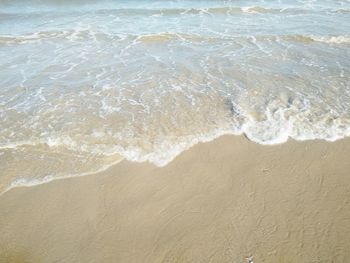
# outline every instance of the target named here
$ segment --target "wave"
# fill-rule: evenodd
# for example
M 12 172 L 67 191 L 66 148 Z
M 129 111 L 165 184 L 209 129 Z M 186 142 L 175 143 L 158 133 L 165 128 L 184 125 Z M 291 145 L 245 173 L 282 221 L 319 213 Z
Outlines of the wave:
M 331 44 L 346 44 L 350 43 L 350 36 L 325 36 L 303 35 L 298 34 L 292 35 L 286 35 L 276 36 L 272 35 L 268 36 L 261 35 L 255 36 L 242 36 L 232 37 L 228 36 L 222 37 L 213 37 L 190 34 L 164 32 L 164 33 L 145 35 L 140 36 L 136 37 L 136 40 L 142 42 L 159 42 L 179 40 L 192 41 L 203 41 L 207 42 L 218 41 L 224 41 L 251 40 L 252 38 L 256 41 L 278 41 L 282 40 L 284 41 L 306 43 L 319 42 Z
M 149 124 L 152 136 L 147 133 L 131 137 L 126 133 L 122 133 L 111 140 L 104 140 L 105 132 L 97 133 L 93 130 L 91 134 L 86 133 L 83 138 L 75 133 L 64 132 L 60 133 L 49 131 L 44 127 L 45 132 L 37 131 L 39 135 L 30 139 L 21 141 L 14 139 L 0 144 L 0 152 L 5 153 L 2 160 L 4 165 L 3 171 L 12 171 L 6 166 L 13 167 L 26 165 L 22 162 L 29 159 L 31 165 L 36 162 L 41 165 L 53 160 L 56 165 L 49 172 L 50 166 L 39 169 L 34 167 L 36 176 L 32 175 L 30 168 L 26 169 L 24 176 L 18 176 L 18 170 L 12 180 L 6 183 L 4 188 L 0 183 L 0 192 L 21 186 L 30 186 L 49 182 L 58 179 L 81 176 L 96 173 L 106 169 L 123 159 L 135 162 L 149 162 L 161 167 L 166 165 L 184 151 L 198 143 L 211 141 L 223 135 L 244 135 L 250 140 L 263 145 L 270 145 L 284 143 L 290 138 L 301 141 L 319 139 L 329 141 L 334 141 L 350 136 L 350 116 L 347 110 L 334 111 L 324 110 L 314 105 L 307 99 L 286 95 L 282 95 L 270 99 L 261 105 L 262 109 L 257 112 L 249 107 L 245 108 L 240 100 L 230 97 L 226 97 L 219 102 L 225 113 L 218 121 L 219 125 L 203 127 L 207 124 L 202 123 L 195 131 L 190 132 L 186 131 L 180 135 L 170 132 L 160 134 L 158 128 Z M 151 145 L 147 144 L 151 136 Z M 102 139 L 96 141 L 96 136 Z M 77 127 L 82 124 L 78 122 Z M 43 172 L 38 176 L 39 171 Z M 40 129 L 37 125 L 35 129 Z
M 15 36 L 11 35 L 0 35 L 0 45 L 9 45 L 24 44 L 44 41 L 53 40 L 83 41 L 87 40 L 98 41 L 120 41 L 125 40 L 134 41 L 142 43 L 157 43 L 175 41 L 206 42 L 228 42 L 226 41 L 238 42 L 242 41 L 251 42 L 251 40 L 265 42 L 277 41 L 298 42 L 308 44 L 315 42 L 318 42 L 330 44 L 350 44 L 350 36 L 346 35 L 330 36 L 303 35 L 299 34 L 281 35 L 266 35 L 244 36 L 231 36 L 227 35 L 222 37 L 199 35 L 201 34 L 189 34 L 177 32 L 162 32 L 153 34 L 133 35 L 115 35 L 99 31 L 95 31 L 87 29 L 77 30 L 49 31 L 34 32 L 24 35 Z
M 324 37 L 316 36 L 312 36 L 311 38 L 313 41 L 326 43 L 337 44 L 349 44 L 350 42 L 350 36 L 334 36 Z
M 97 8 L 84 10 L 84 14 L 88 13 L 104 15 L 133 16 L 161 16 L 196 15 L 200 14 L 215 15 L 225 15 L 246 14 L 250 15 L 255 14 L 301 14 L 318 12 L 316 10 L 310 9 L 292 7 L 286 8 L 277 8 L 258 6 L 245 6 L 241 7 L 231 6 L 222 6 L 224 7 L 190 8 L 119 8 Z M 31 16 L 36 16 L 43 13 L 62 15 L 63 12 L 67 14 L 71 13 L 75 15 L 83 12 L 81 9 L 77 10 L 68 9 L 64 11 L 55 9 L 51 11 L 38 9 L 38 11 L 34 7 L 32 11 L 26 11 L 25 16 L 27 18 Z M 11 13 L 0 12 L 0 17 L 10 18 L 12 16 L 17 17 L 23 13 L 9 12 Z M 329 9 L 321 11 L 324 12 L 347 13 L 347 9 Z
M 349 14 L 350 13 L 350 9 L 340 8 L 342 9 L 333 9 L 332 12 L 342 14 Z
M 166 165 L 182 152 L 200 142 L 207 142 L 225 134 L 244 135 L 250 140 L 262 144 L 284 143 L 290 138 L 297 140 L 310 140 L 319 139 L 332 141 L 350 136 L 350 123 L 347 74 L 349 67 L 346 56 L 350 38 L 341 27 L 333 31 L 323 29 L 333 27 L 336 22 L 326 23 L 322 20 L 329 12 L 348 13 L 347 9 L 330 9 L 276 8 L 258 6 L 240 7 L 181 8 L 115 8 L 100 4 L 90 9 L 65 8 L 64 1 L 54 0 L 51 2 L 62 2 L 63 8 L 29 8 L 22 13 L 18 8 L 0 10 L 0 21 L 7 21 L 2 28 L 7 34 L 0 35 L 0 47 L 8 61 L 3 62 L 2 85 L 5 91 L 1 104 L 6 118 L 0 136 L 0 162 L 3 172 L 0 188 L 35 185 L 63 178 L 81 176 L 104 170 L 121 159 L 137 162 L 149 162 L 159 166 Z M 294 14 L 322 12 L 320 28 L 300 28 L 300 21 L 295 25 Z M 287 98 L 284 103 L 273 102 L 275 89 L 291 89 L 293 98 Z M 303 24 L 311 26 L 318 15 L 303 16 Z M 6 26 L 18 20 L 18 27 L 11 32 Z M 249 88 L 261 89 L 262 93 L 251 96 Z M 140 27 L 141 23 L 125 24 L 131 21 L 153 21 Z M 293 18 L 280 28 L 278 23 L 287 17 Z M 256 23 L 266 18 L 270 22 L 262 27 Z M 105 85 L 117 86 L 110 91 L 104 90 Z M 13 181 L 10 185 L 6 178 L 7 172 Z M 224 19 L 228 28 L 219 28 Z M 204 22 L 200 28 L 193 21 Z M 22 171 L 15 168 L 24 166 L 30 164 Z M 43 15 L 38 21 L 29 19 Z M 339 14 L 339 21 L 345 21 L 343 15 Z M 32 27 L 23 26 L 33 21 Z M 2 13 L 7 10 L 19 13 Z M 54 23 L 42 24 L 52 19 Z M 301 102 L 305 98 L 310 104 Z
M 311 125 L 321 130 L 307 131 L 303 133 L 297 134 L 293 131 L 295 120 L 299 117 L 293 118 L 286 118 L 284 114 L 285 110 L 281 109 L 268 113 L 268 118 L 262 123 L 255 121 L 249 116 L 238 116 L 244 120 L 240 128 L 236 127 L 229 129 L 218 129 L 209 133 L 189 136 L 184 137 L 174 145 L 166 141 L 157 151 L 143 155 L 136 149 L 132 151 L 118 147 L 118 154 L 124 157 L 118 160 L 88 172 L 58 175 L 49 175 L 39 179 L 29 179 L 23 178 L 12 181 L 11 184 L 1 191 L 0 195 L 14 188 L 21 187 L 28 187 L 42 184 L 57 180 L 90 175 L 102 172 L 119 163 L 124 159 L 134 162 L 149 162 L 159 167 L 165 166 L 175 159 L 178 155 L 199 143 L 209 142 L 222 136 L 227 135 L 244 135 L 251 141 L 264 145 L 273 145 L 287 142 L 289 138 L 299 141 L 312 140 L 317 140 L 335 141 L 346 137 L 350 137 L 350 121 L 345 121 L 345 123 L 334 117 L 325 118 L 323 123 L 315 123 Z M 238 114 L 242 114 L 242 110 L 236 105 L 229 102 L 233 116 L 237 117 Z M 69 146 L 61 141 L 56 139 L 54 143 L 46 142 L 49 147 Z M 23 142 L 15 145 L 8 145 L 9 148 L 18 148 L 28 145 L 36 145 L 32 142 Z M 266 134 L 261 134 L 265 139 L 257 137 L 258 132 Z M 330 126 L 326 124 L 330 121 L 334 124 Z M 7 148 L 3 144 L 1 148 Z
M 35 140 L 20 141 L 4 143 L 0 144 L 0 149 L 18 149 L 29 146 L 37 146 L 44 145 L 50 148 L 64 147 L 66 149 L 79 153 L 89 153 L 99 156 L 108 156 L 119 155 L 130 161 L 141 162 L 150 162 L 158 166 L 165 166 L 175 158 L 180 153 L 197 143 L 210 141 L 224 134 L 244 135 L 252 141 L 264 145 L 272 145 L 286 142 L 290 138 L 297 140 L 312 140 L 319 139 L 329 141 L 334 141 L 350 136 L 350 116 L 327 112 L 321 113 L 309 105 L 309 101 L 303 101 L 297 98 L 282 98 L 272 100 L 266 105 L 265 112 L 261 113 L 259 118 L 242 108 L 242 107 L 228 98 L 225 102 L 225 107 L 231 116 L 229 125 L 225 128 L 219 127 L 208 133 L 198 133 L 190 135 L 176 136 L 175 140 L 172 134 L 166 137 L 164 134 L 152 150 L 145 150 L 135 145 L 132 147 L 125 147 L 115 144 L 96 144 L 94 137 L 94 133 L 90 135 L 92 141 L 81 142 L 65 134 L 61 136 L 43 138 Z
M 24 35 L 15 36 L 11 35 L 0 35 L 0 44 L 7 45 L 24 44 L 43 41 L 50 40 L 64 40 L 73 41 L 94 40 L 96 41 L 101 40 L 106 40 L 111 41 L 120 40 L 126 37 L 121 36 L 117 36 L 109 34 L 99 31 L 93 31 L 88 29 L 84 29 L 80 30 L 81 29 L 73 30 L 65 30 L 45 31 L 35 32 Z
M 303 35 L 297 34 L 295 35 L 285 35 L 274 37 L 272 37 L 272 39 L 277 40 L 282 40 L 290 42 L 298 42 L 308 44 L 315 42 L 318 42 L 330 44 L 349 44 L 350 42 L 350 36 L 343 35 L 335 36 L 323 36 L 307 35 Z M 266 37 L 271 40 L 271 37 Z
M 95 12 L 98 14 L 107 14 L 130 15 L 175 15 L 198 14 L 206 14 L 211 15 L 218 14 L 269 14 L 280 13 L 301 14 L 310 12 L 312 11 L 308 9 L 296 8 L 273 8 L 258 6 L 247 6 L 243 7 L 219 7 L 197 8 L 171 8 L 149 9 L 134 8 L 106 9 L 102 9 Z

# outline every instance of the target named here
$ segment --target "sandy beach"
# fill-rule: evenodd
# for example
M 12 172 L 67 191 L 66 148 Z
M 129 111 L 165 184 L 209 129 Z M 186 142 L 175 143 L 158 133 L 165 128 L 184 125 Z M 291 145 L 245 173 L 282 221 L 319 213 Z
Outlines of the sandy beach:
M 167 166 L 159 168 L 151 164 L 123 161 L 103 173 L 84 177 L 59 180 L 38 186 L 13 189 L 0 196 L 0 262 L 153 262 L 270 262 L 306 262 L 346 262 L 350 257 L 350 139 L 345 139 L 330 143 L 323 141 L 289 142 L 281 145 L 267 146 L 259 145 L 237 136 L 224 136 L 211 142 L 199 144 L 179 156 Z

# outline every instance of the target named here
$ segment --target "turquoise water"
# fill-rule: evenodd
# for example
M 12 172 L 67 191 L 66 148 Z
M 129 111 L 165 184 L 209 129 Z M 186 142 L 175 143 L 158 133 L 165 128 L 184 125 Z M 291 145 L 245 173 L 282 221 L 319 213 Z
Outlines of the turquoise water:
M 125 158 L 134 161 L 148 161 L 160 166 L 165 165 L 181 152 L 196 143 L 210 140 L 224 134 L 245 134 L 249 139 L 262 144 L 282 143 L 291 138 L 298 140 L 322 139 L 333 141 L 350 135 L 350 2 L 345 0 L 281 1 L 98 1 L 0 1 L 0 166 L 0 191 L 16 185 L 31 185 L 62 177 L 83 175 L 103 169 Z

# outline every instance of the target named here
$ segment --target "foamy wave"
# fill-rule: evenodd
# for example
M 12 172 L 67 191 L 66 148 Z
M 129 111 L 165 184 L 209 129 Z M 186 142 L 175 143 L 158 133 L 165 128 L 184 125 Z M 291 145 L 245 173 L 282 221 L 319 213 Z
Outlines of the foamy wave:
M 229 107 L 232 114 L 232 123 L 229 128 L 218 128 L 208 133 L 190 135 L 173 138 L 173 136 L 165 136 L 157 139 L 158 143 L 151 151 L 147 151 L 136 145 L 124 147 L 118 145 L 88 144 L 76 141 L 69 136 L 54 137 L 33 141 L 24 141 L 4 144 L 0 145 L 0 149 L 19 149 L 23 147 L 30 146 L 46 145 L 51 148 L 63 147 L 72 151 L 83 153 L 89 153 L 98 156 L 106 156 L 121 155 L 127 160 L 135 162 L 149 162 L 161 167 L 166 165 L 171 162 L 174 158 L 197 143 L 210 141 L 223 135 L 244 135 L 252 141 L 265 145 L 270 145 L 284 143 L 290 138 L 297 140 L 310 140 L 319 139 L 329 141 L 334 141 L 350 136 L 350 120 L 330 115 L 322 115 L 318 117 L 313 115 L 307 110 L 299 108 L 293 105 L 283 108 L 273 104 L 269 105 L 261 120 L 257 120 L 238 105 L 232 103 Z M 312 121 L 307 118 L 314 119 Z
M 260 36 L 259 39 L 266 39 L 266 40 L 270 39 L 274 39 L 276 40 L 281 39 L 285 41 L 299 42 L 304 43 L 309 43 L 318 42 L 330 44 L 346 44 L 350 43 L 350 37 L 348 36 L 341 36 L 343 35 L 337 36 L 325 36 L 305 35 L 301 35 L 297 34 L 295 35 L 291 35 L 275 36 L 277 37 L 271 36 Z
M 337 36 L 323 37 L 311 36 L 311 37 L 314 41 L 326 43 L 335 44 L 349 44 L 350 42 L 350 36 Z
M 308 140 L 320 139 L 328 141 L 333 141 L 350 136 L 350 124 L 345 128 L 341 122 L 331 128 L 331 129 L 313 132 L 303 133 L 300 134 L 293 132 L 293 124 L 295 120 L 286 120 L 281 110 L 275 113 L 270 113 L 268 118 L 265 122 L 258 124 L 250 118 L 241 125 L 241 130 L 235 129 L 218 129 L 207 134 L 185 137 L 176 144 L 165 142 L 154 152 L 142 155 L 140 149 L 119 149 L 118 153 L 122 155 L 126 160 L 134 162 L 149 162 L 161 167 L 165 166 L 175 159 L 178 155 L 199 143 L 209 142 L 224 135 L 240 135 L 244 134 L 250 140 L 263 145 L 271 145 L 285 143 L 290 138 L 301 141 Z M 22 178 L 14 180 L 1 194 L 18 187 L 27 187 L 44 184 L 52 181 L 74 177 L 78 177 L 100 173 L 119 163 L 122 159 L 110 164 L 100 167 L 100 169 L 82 173 L 75 174 L 55 175 L 50 175 L 40 179 L 30 179 Z M 50 146 L 55 147 L 62 144 L 56 142 Z M 276 114 L 278 116 L 276 121 Z M 255 136 L 260 133 L 258 137 Z
M 287 35 L 282 37 L 283 40 L 286 40 L 300 42 L 306 43 L 319 42 L 330 44 L 346 44 L 350 43 L 350 37 L 348 36 L 325 36 L 305 35 Z
M 247 6 L 243 7 L 233 6 L 226 6 L 224 7 L 219 7 L 197 8 L 165 8 L 155 9 L 147 8 L 141 9 L 143 8 L 107 9 L 100 10 L 96 13 L 105 14 L 131 15 L 147 15 L 151 16 L 162 15 L 160 16 L 169 15 L 184 15 L 199 14 L 216 15 L 225 14 L 229 15 L 240 14 L 257 14 L 280 13 L 288 13 L 297 14 L 309 12 L 311 11 L 309 10 L 298 8 L 272 8 L 260 6 Z
M 154 34 L 134 35 L 116 35 L 110 34 L 100 31 L 96 31 L 88 29 L 75 29 L 77 30 L 53 31 L 34 32 L 29 34 L 16 36 L 6 35 L 0 35 L 0 44 L 8 45 L 23 44 L 28 44 L 50 40 L 65 40 L 74 42 L 85 41 L 120 41 L 125 40 L 130 41 L 134 41 L 134 43 L 158 43 L 174 41 L 205 42 L 222 42 L 233 41 L 235 42 L 248 41 L 252 38 L 261 42 L 277 41 L 281 39 L 285 41 L 299 42 L 306 43 L 319 42 L 331 44 L 350 44 L 350 36 L 345 35 L 335 36 L 327 36 L 305 35 L 294 34 L 288 35 L 268 35 L 244 36 L 226 36 L 221 37 L 217 36 L 210 36 L 195 34 L 189 34 L 177 32 L 162 32 Z
M 160 167 L 165 166 L 174 160 L 178 155 L 199 143 L 211 141 L 223 135 L 244 135 L 250 140 L 263 145 L 272 145 L 286 142 L 290 138 L 297 140 L 309 140 L 320 139 L 328 141 L 333 141 L 350 136 L 350 120 L 330 115 L 321 115 L 309 116 L 315 121 L 311 122 L 307 118 L 310 114 L 307 109 L 306 105 L 299 101 L 288 101 L 287 107 L 281 107 L 280 101 L 273 101 L 267 108 L 263 119 L 257 119 L 248 113 L 240 106 L 229 100 L 227 105 L 232 115 L 232 124 L 225 128 L 217 128 L 208 133 L 191 135 L 173 138 L 167 136 L 158 138 L 158 143 L 152 151 L 146 151 L 140 147 L 134 146 L 123 147 L 118 145 L 100 146 L 102 145 L 85 145 L 78 142 L 68 136 L 56 137 L 50 137 L 44 140 L 32 141 L 24 141 L 0 146 L 3 149 L 9 149 L 22 151 L 22 148 L 28 146 L 35 147 L 43 143 L 48 147 L 52 149 L 59 147 L 64 147 L 77 152 L 77 157 L 81 151 L 90 153 L 97 156 L 117 154 L 123 157 L 106 164 L 102 164 L 98 169 L 92 169 L 86 172 L 76 173 L 62 173 L 47 175 L 41 178 L 17 178 L 7 187 L 1 192 L 3 193 L 13 188 L 20 187 L 26 187 L 43 184 L 56 180 L 93 174 L 101 172 L 118 163 L 124 159 L 134 162 L 149 162 Z M 86 155 L 82 156 L 85 160 Z
M 256 6 L 250 6 L 252 7 L 246 6 L 248 7 L 242 7 L 240 10 L 244 13 L 257 14 L 262 13 L 260 14 L 267 13 L 273 13 L 287 11 L 287 9 L 280 9 L 268 8 Z
M 58 40 L 79 41 L 83 41 L 90 40 L 94 41 L 103 40 L 113 41 L 122 39 L 122 37 L 108 34 L 100 31 L 95 31 L 88 29 L 73 29 L 75 30 L 49 31 L 45 31 L 35 32 L 24 35 L 12 36 L 14 35 L 0 35 L 0 44 L 10 45 L 19 44 L 27 44 L 34 43 L 47 40 Z
M 0 80 L 2 91 L 0 98 L 0 112 L 2 128 L 0 132 L 0 165 L 2 169 L 0 192 L 15 179 L 11 187 L 22 185 L 35 185 L 57 179 L 90 174 L 121 159 L 137 162 L 149 162 L 159 166 L 166 165 L 182 152 L 200 142 L 210 141 L 224 134 L 244 135 L 252 141 L 262 144 L 284 143 L 290 138 L 297 140 L 321 139 L 333 141 L 350 135 L 349 70 L 348 48 L 350 37 L 344 29 L 348 7 L 320 0 L 316 3 L 308 1 L 265 3 L 257 1 L 235 3 L 231 1 L 204 2 L 188 1 L 157 1 L 151 4 L 111 1 L 107 4 L 90 1 L 91 5 L 51 7 L 46 2 L 71 2 L 58 0 L 34 1 L 29 7 L 21 9 L 24 4 L 4 6 L 0 12 L 1 27 L 0 46 L 1 67 Z M 286 94 L 284 99 L 279 98 L 281 93 Z M 36 7 L 34 2 L 42 2 Z M 15 22 L 16 26 L 9 28 Z

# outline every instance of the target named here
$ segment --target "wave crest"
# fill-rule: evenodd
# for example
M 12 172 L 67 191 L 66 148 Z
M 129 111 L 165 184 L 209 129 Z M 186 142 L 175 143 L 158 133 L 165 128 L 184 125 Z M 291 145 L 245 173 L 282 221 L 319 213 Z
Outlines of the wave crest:
M 78 30 L 50 31 L 46 31 L 34 32 L 29 34 L 16 36 L 8 35 L 0 35 L 0 44 L 5 45 L 28 44 L 42 41 L 57 40 L 61 40 L 76 41 L 76 42 L 89 40 L 94 41 L 116 41 L 125 40 L 134 41 L 142 43 L 158 43 L 174 41 L 208 42 L 224 42 L 231 41 L 236 42 L 245 41 L 249 41 L 253 38 L 259 41 L 279 41 L 279 40 L 309 44 L 315 42 L 320 42 L 330 44 L 350 44 L 350 36 L 345 35 L 331 36 L 301 35 L 302 34 L 280 35 L 267 35 L 245 36 L 209 36 L 194 34 L 189 34 L 177 32 L 162 32 L 154 34 L 134 35 L 115 35 L 103 32 L 86 29 Z

